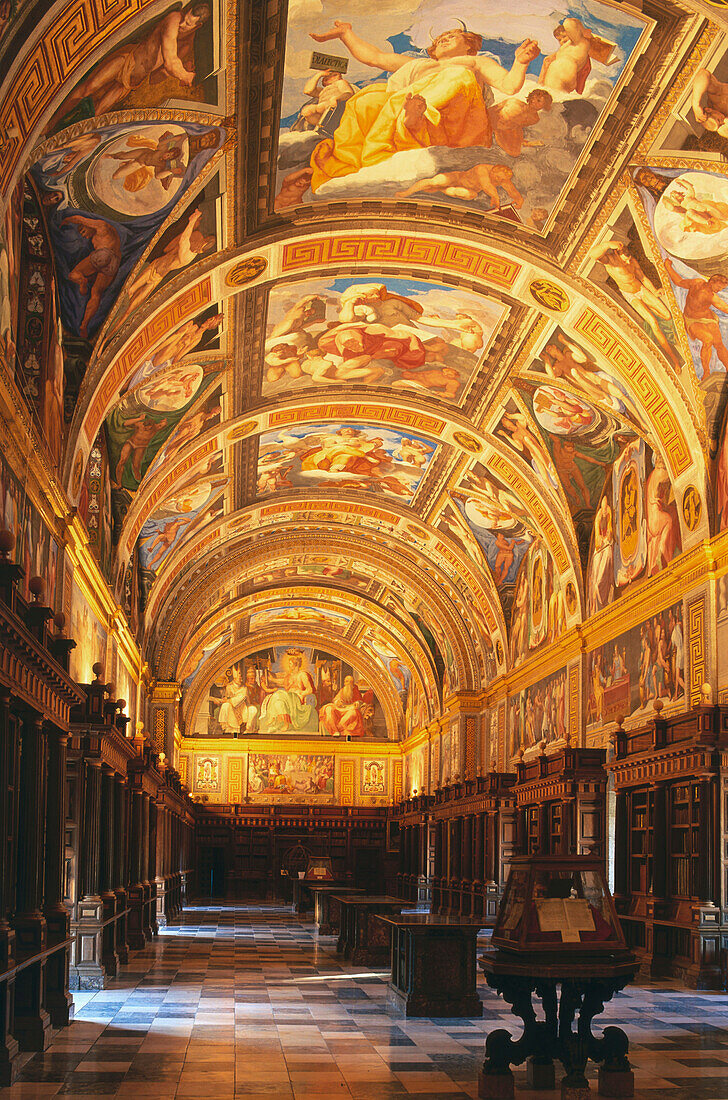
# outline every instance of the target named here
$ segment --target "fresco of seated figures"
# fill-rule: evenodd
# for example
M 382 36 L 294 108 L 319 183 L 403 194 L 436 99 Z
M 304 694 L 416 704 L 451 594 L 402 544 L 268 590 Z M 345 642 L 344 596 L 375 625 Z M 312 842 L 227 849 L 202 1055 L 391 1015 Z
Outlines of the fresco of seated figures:
M 326 650 L 308 646 L 284 646 L 261 649 L 238 661 L 215 677 L 205 692 L 205 700 L 193 722 L 194 736 L 218 736 L 253 735 L 270 736 L 312 734 L 333 737 L 386 738 L 386 725 L 381 705 L 363 673 Z
M 321 385 L 383 386 L 406 394 L 432 396 L 454 403 L 460 403 L 506 310 L 503 306 L 471 292 L 415 280 L 389 277 L 378 280 L 368 276 L 364 279 L 343 278 L 311 280 L 274 289 L 269 298 L 265 356 L 264 395 Z
M 685 644 L 682 603 L 678 603 L 659 612 L 587 654 L 587 725 L 599 726 L 617 719 L 652 713 L 654 701 L 660 699 L 665 707 L 684 699 L 686 691 L 685 670 Z
M 543 742 L 548 744 L 565 740 L 567 735 L 568 707 L 567 674 L 564 668 L 538 681 L 509 701 L 510 740 L 507 761 L 509 767 L 516 762 L 520 749 L 527 750 Z
M 422 438 L 376 425 L 358 425 L 332 422 L 323 424 L 290 425 L 278 431 L 267 431 L 260 436 L 258 467 L 258 497 L 264 497 L 276 492 L 297 488 L 319 489 L 330 487 L 378 492 L 410 502 L 437 448 L 435 444 Z
M 92 67 L 56 110 L 48 126 L 48 132 L 63 129 L 78 121 L 125 109 L 160 107 L 178 101 L 183 108 L 201 104 L 218 104 L 220 96 L 218 74 L 221 66 L 217 5 L 210 0 L 193 0 L 186 4 L 172 4 L 164 11 L 143 23 Z
M 382 198 L 422 200 L 493 213 L 541 230 L 600 118 L 649 39 L 650 21 L 610 3 L 587 0 L 565 5 L 557 14 L 547 0 L 533 0 L 504 19 L 502 10 L 468 0 L 425 0 L 404 4 L 396 0 L 380 5 L 373 20 L 370 7 L 333 0 L 312 4 L 299 1 L 289 5 L 275 207 L 280 212 L 304 203 Z
M 654 576 L 682 551 L 682 539 L 679 515 L 670 477 L 661 456 L 652 451 L 643 440 L 635 439 L 626 445 L 615 462 L 605 485 L 594 520 L 591 551 L 586 581 L 587 613 L 592 615 L 622 595 L 632 582 Z

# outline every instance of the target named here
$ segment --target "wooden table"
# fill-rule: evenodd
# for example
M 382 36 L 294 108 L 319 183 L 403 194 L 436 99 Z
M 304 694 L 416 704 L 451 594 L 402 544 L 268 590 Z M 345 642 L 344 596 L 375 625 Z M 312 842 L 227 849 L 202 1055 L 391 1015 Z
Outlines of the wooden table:
M 481 919 L 420 913 L 409 913 L 396 916 L 380 916 L 378 921 L 390 927 L 392 935 L 391 956 L 392 975 L 389 985 L 389 1002 L 403 1011 L 406 1016 L 425 1017 L 481 1017 L 483 1010 L 476 986 L 476 960 L 477 936 L 482 924 Z
M 336 896 L 345 892 L 349 895 L 360 895 L 364 893 L 363 889 L 327 883 L 319 885 L 310 885 L 310 891 L 314 897 L 314 919 L 319 935 L 339 935 L 341 928 L 341 908 Z
M 514 1080 L 510 1065 L 519 1065 L 528 1060 L 528 1080 L 532 1087 L 554 1088 L 554 1057 L 561 1062 L 566 1073 L 561 1088 L 563 1100 L 575 1100 L 590 1093 L 585 1071 L 589 1059 L 599 1064 L 599 1094 L 612 1097 L 631 1097 L 634 1093 L 634 1077 L 627 1057 L 629 1045 L 625 1032 L 620 1027 L 606 1026 L 600 1039 L 592 1034 L 592 1019 L 603 1011 L 606 1002 L 633 980 L 640 965 L 628 950 L 616 950 L 613 955 L 590 955 L 575 945 L 572 956 L 550 954 L 547 948 L 527 953 L 489 948 L 479 958 L 489 986 L 504 997 L 514 1015 L 521 1018 L 524 1028 L 522 1036 L 517 1040 L 502 1028 L 490 1033 L 486 1040 L 486 1056 L 479 1082 L 479 1096 L 484 1100 L 495 1100 L 514 1095 Z M 538 1023 L 532 1003 L 533 994 L 541 1001 L 544 1020 Z M 576 1031 L 572 1026 L 578 1012 Z
M 293 878 L 293 911 L 298 915 L 304 915 L 313 905 L 312 889 L 324 885 L 333 888 L 340 893 L 348 892 L 350 888 L 348 881 L 342 880 L 336 882 L 329 880 Z
M 401 899 L 386 895 L 363 896 L 354 894 L 339 894 L 334 896 L 341 908 L 341 922 L 337 951 L 356 965 L 372 966 L 387 965 L 390 957 L 390 932 L 376 917 L 384 915 L 397 915 L 408 903 Z

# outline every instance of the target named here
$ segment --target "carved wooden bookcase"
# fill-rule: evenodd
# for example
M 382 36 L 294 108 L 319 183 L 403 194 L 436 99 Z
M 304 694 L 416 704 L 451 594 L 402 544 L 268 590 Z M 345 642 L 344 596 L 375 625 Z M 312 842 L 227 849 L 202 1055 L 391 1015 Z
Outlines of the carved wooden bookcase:
M 517 781 L 511 790 L 517 805 L 519 835 L 518 846 L 522 855 L 591 855 L 606 858 L 606 792 L 608 776 L 604 769 L 606 750 L 567 747 L 556 753 L 539 756 L 517 765 Z
M 728 827 L 728 706 L 701 706 L 688 714 L 670 718 L 656 717 L 637 729 L 617 732 L 614 758 L 607 767 L 614 777 L 616 794 L 615 900 L 628 944 L 640 958 L 644 974 L 676 976 L 694 988 L 720 988 L 725 982 L 721 957 L 728 943 L 727 875 Z

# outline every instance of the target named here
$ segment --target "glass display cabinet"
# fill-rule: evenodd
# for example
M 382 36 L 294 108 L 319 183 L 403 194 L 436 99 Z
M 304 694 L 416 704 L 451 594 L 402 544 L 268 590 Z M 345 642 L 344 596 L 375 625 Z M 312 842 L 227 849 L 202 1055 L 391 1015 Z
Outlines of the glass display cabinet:
M 606 1027 L 601 1037 L 592 1035 L 592 1021 L 610 999 L 635 977 L 639 964 L 626 945 L 605 875 L 604 862 L 594 856 L 515 856 L 495 923 L 490 948 L 479 958 L 489 987 L 503 996 L 523 1022 L 524 1034 L 516 1041 L 503 1028 L 489 1033 L 478 1095 L 485 1100 L 515 1095 L 511 1065 L 527 1062 L 527 1079 L 531 1088 L 554 1088 L 554 1058 L 561 1062 L 566 1074 L 562 1082 L 562 1100 L 579 1100 L 589 1094 L 585 1070 L 588 1059 L 600 1064 L 599 1094 L 617 1097 L 634 1095 L 633 1075 L 627 1058 L 628 1038 L 619 1027 Z M 534 993 L 541 1003 L 543 1018 L 538 1020 L 532 1000 Z

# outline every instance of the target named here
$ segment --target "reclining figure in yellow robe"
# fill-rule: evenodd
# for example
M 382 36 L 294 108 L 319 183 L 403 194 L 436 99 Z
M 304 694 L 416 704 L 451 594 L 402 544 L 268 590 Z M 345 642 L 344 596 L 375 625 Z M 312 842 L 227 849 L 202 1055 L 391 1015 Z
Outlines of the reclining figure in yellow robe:
M 315 192 L 325 181 L 354 173 L 361 168 L 381 163 L 398 151 L 436 146 L 463 148 L 492 145 L 492 129 L 487 110 L 493 99 L 491 87 L 511 96 L 522 88 L 529 64 L 540 53 L 537 42 L 528 39 L 517 48 L 512 68 L 507 70 L 491 57 L 477 55 L 482 46 L 482 37 L 462 28 L 444 32 L 435 37 L 428 51 L 429 60 L 382 50 L 358 37 L 349 23 L 336 21 L 331 31 L 310 36 L 320 43 L 338 38 L 358 62 L 393 74 L 385 83 L 375 83 L 357 92 L 346 104 L 342 120 L 333 137 L 319 142 L 311 155 L 311 189 Z

